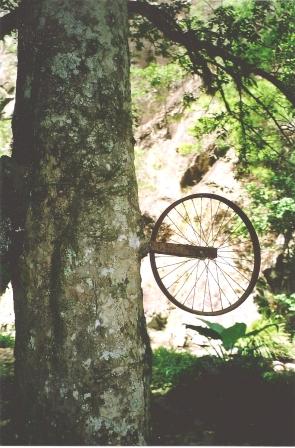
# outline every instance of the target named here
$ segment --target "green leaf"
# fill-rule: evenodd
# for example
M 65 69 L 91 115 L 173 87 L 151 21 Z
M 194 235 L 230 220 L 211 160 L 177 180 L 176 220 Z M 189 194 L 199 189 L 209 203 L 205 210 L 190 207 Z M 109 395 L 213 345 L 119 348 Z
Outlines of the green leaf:
M 220 339 L 221 341 L 221 338 L 218 332 L 217 332 L 212 329 L 200 326 L 196 326 L 187 324 L 185 324 L 187 329 L 188 328 L 196 331 L 203 336 L 214 339 Z
M 224 330 L 221 336 L 224 348 L 227 350 L 232 349 L 238 339 L 245 337 L 246 332 L 246 328 L 247 328 L 245 323 L 237 323 L 232 326 Z
M 211 329 L 216 332 L 220 335 L 222 334 L 225 329 L 226 328 L 217 323 L 213 323 L 204 319 L 198 319 L 203 322 Z
M 279 330 L 279 326 L 277 324 L 273 323 L 274 324 L 268 324 L 264 326 L 263 327 L 252 331 L 246 334 L 245 333 L 245 337 L 255 336 L 256 335 L 265 330 L 266 328 L 274 326 Z

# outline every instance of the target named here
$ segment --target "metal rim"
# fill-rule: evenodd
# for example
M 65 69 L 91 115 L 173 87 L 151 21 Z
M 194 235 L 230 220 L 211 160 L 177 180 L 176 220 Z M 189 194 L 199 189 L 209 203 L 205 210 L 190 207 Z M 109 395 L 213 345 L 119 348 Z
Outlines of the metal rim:
M 159 231 L 163 222 L 170 212 L 178 206 L 179 204 L 183 204 L 184 209 L 186 201 L 191 201 L 194 203 L 193 199 L 201 199 L 201 205 L 203 199 L 209 199 L 212 207 L 212 201 L 217 201 L 225 206 L 233 212 L 233 216 L 240 218 L 248 233 L 249 239 L 252 245 L 253 261 L 253 265 L 251 269 L 251 277 L 247 286 L 239 298 L 228 306 L 223 307 L 223 302 L 220 293 L 220 298 L 222 309 L 213 309 L 209 310 L 201 309 L 193 309 L 185 305 L 179 301 L 169 292 L 162 279 L 159 273 L 159 268 L 156 261 L 157 254 L 154 250 L 150 249 L 150 260 L 153 274 L 158 285 L 167 298 L 178 307 L 186 311 L 194 314 L 212 316 L 224 314 L 236 308 L 242 304 L 252 292 L 258 278 L 260 267 L 261 258 L 260 253 L 260 247 L 258 238 L 254 228 L 248 217 L 246 215 L 236 204 L 221 196 L 209 193 L 201 193 L 197 194 L 193 194 L 180 199 L 171 204 L 160 216 L 153 229 L 151 237 L 151 248 L 154 241 L 155 243 L 159 235 Z M 207 270 L 207 276 L 208 278 L 208 274 L 209 267 Z M 212 218 L 212 209 L 211 210 L 211 220 Z M 220 252 L 224 254 L 225 250 Z M 218 262 L 214 262 L 216 266 Z M 207 278 L 208 283 L 209 286 L 209 281 Z M 223 273 L 221 274 L 225 277 Z

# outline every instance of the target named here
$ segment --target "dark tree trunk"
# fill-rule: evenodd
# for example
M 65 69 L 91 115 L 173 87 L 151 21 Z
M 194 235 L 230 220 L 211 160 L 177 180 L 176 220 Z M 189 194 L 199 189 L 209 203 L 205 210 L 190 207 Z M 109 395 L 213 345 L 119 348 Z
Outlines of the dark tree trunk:
M 14 216 L 15 235 L 13 284 L 16 320 L 16 376 L 18 391 L 19 422 L 24 444 L 145 444 L 148 432 L 148 346 L 142 304 L 139 268 L 139 212 L 134 168 L 130 108 L 129 66 L 127 36 L 127 0 L 23 0 L 21 7 L 22 23 L 19 30 L 18 73 L 16 103 L 13 123 L 14 143 L 13 151 L 14 181 L 18 202 Z

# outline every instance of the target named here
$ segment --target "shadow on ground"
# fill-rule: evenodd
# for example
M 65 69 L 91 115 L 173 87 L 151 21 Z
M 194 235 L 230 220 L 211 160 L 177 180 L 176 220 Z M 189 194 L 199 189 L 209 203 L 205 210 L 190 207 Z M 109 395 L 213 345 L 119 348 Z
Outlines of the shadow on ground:
M 269 362 L 260 358 L 250 359 L 235 358 L 227 362 L 211 357 L 204 357 L 198 359 L 183 369 L 168 392 L 154 393 L 152 401 L 152 420 L 153 426 L 152 445 L 237 445 L 294 446 L 295 438 L 295 372 L 273 372 Z M 4 358 L 0 356 L 0 384 L 1 434 L 0 439 L 2 445 L 15 445 L 19 443 L 15 436 L 12 414 L 12 404 L 14 391 L 13 376 L 13 359 L 12 352 Z M 159 376 L 157 380 L 159 386 Z
M 289 372 L 277 373 L 272 370 L 269 362 L 260 358 L 235 358 L 227 362 L 211 357 L 205 357 L 199 359 L 195 365 L 185 370 L 180 376 L 176 385 L 165 395 L 154 396 L 152 408 L 154 434 L 152 443 L 158 445 L 252 445 L 293 446 L 295 441 L 295 372 Z

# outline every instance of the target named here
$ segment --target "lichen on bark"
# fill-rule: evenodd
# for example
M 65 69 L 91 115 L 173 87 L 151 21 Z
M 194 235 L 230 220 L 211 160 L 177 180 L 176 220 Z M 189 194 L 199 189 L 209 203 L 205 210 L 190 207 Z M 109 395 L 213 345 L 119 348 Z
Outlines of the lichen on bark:
M 23 21 L 19 33 L 19 61 L 16 102 L 13 124 L 14 137 L 13 160 L 23 171 L 25 197 L 22 215 L 15 218 L 14 227 L 23 226 L 22 236 L 14 241 L 14 255 L 13 282 L 16 318 L 16 377 L 18 389 L 19 429 L 23 442 L 32 444 L 146 444 L 149 429 L 148 404 L 149 350 L 144 321 L 139 270 L 139 212 L 133 160 L 127 32 L 127 1 L 110 2 L 105 0 L 32 0 L 21 4 Z

